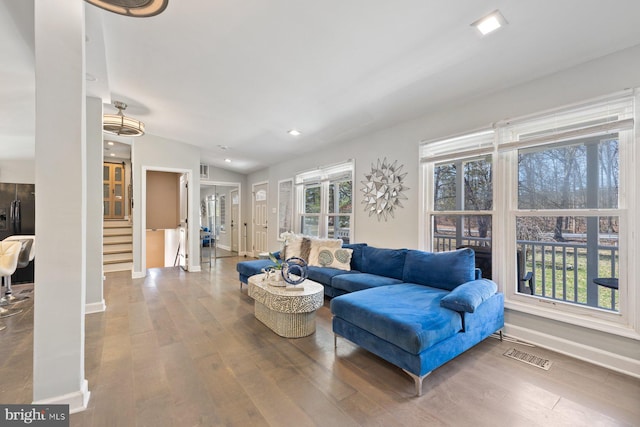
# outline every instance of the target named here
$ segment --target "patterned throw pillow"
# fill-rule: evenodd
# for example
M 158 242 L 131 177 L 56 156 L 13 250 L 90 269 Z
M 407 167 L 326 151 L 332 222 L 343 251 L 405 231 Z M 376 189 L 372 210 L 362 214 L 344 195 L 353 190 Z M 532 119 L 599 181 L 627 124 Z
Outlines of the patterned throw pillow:
M 349 271 L 351 258 L 353 251 L 352 249 L 324 247 L 320 247 L 318 257 L 318 265 L 322 267 L 329 267 Z
M 318 259 L 320 248 L 338 249 L 342 247 L 343 241 L 340 239 L 324 239 L 315 237 L 310 239 L 310 249 L 307 261 L 310 266 L 320 266 Z M 303 242 L 303 248 L 305 243 Z

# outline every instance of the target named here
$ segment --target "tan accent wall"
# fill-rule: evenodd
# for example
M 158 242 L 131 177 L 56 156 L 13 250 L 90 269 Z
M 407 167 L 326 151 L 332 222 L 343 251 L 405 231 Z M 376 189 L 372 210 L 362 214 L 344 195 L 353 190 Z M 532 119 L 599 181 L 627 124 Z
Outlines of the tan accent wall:
M 169 172 L 147 171 L 146 218 L 146 229 L 174 229 L 180 224 L 179 215 L 179 182 L 180 174 Z

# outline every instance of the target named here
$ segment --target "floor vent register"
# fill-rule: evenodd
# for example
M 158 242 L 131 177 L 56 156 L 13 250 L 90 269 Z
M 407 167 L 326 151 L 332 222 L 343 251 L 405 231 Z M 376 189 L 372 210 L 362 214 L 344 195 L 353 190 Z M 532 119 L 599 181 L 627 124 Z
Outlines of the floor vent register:
M 532 365 L 545 370 L 549 370 L 552 364 L 550 360 L 535 355 L 530 353 L 511 348 L 504 353 L 504 356 Z

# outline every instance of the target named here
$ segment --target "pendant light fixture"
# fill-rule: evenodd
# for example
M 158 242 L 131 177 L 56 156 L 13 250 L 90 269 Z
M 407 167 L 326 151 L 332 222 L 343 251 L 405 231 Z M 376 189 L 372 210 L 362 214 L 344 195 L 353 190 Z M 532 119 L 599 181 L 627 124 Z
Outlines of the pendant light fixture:
M 130 117 L 124 116 L 123 112 L 126 108 L 127 104 L 118 101 L 114 101 L 113 105 L 119 110 L 117 114 L 105 114 L 103 117 L 103 130 L 107 133 L 122 136 L 142 136 L 145 132 L 145 127 L 144 123 Z
M 117 14 L 134 17 L 149 17 L 157 15 L 163 12 L 166 8 L 168 4 L 168 0 L 87 0 L 85 1 L 103 9 Z

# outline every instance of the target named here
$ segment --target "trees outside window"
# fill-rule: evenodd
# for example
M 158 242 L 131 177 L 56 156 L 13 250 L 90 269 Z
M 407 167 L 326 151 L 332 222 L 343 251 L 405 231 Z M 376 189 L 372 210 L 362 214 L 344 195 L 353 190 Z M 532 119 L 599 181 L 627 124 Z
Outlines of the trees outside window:
M 352 240 L 353 223 L 352 219 L 353 211 L 353 162 L 348 162 L 343 164 L 320 169 L 298 175 L 295 179 L 299 189 L 298 193 L 300 202 L 298 206 L 299 229 L 302 234 L 326 238 L 341 238 L 346 244 Z
M 640 97 L 626 94 L 527 117 L 494 124 L 490 130 L 425 143 L 420 147 L 424 194 L 424 247 L 434 251 L 451 250 L 463 246 L 470 246 L 490 259 L 489 269 L 505 294 L 508 303 L 521 304 L 537 314 L 547 316 L 549 310 L 560 313 L 549 317 L 576 320 L 577 324 L 598 327 L 599 320 L 628 326 L 636 316 L 636 309 L 629 297 L 638 285 L 629 278 L 638 276 L 632 259 L 638 255 L 638 194 L 635 188 L 638 174 L 634 167 L 640 160 L 634 136 L 635 105 Z M 640 331 L 640 322 L 633 327 Z

